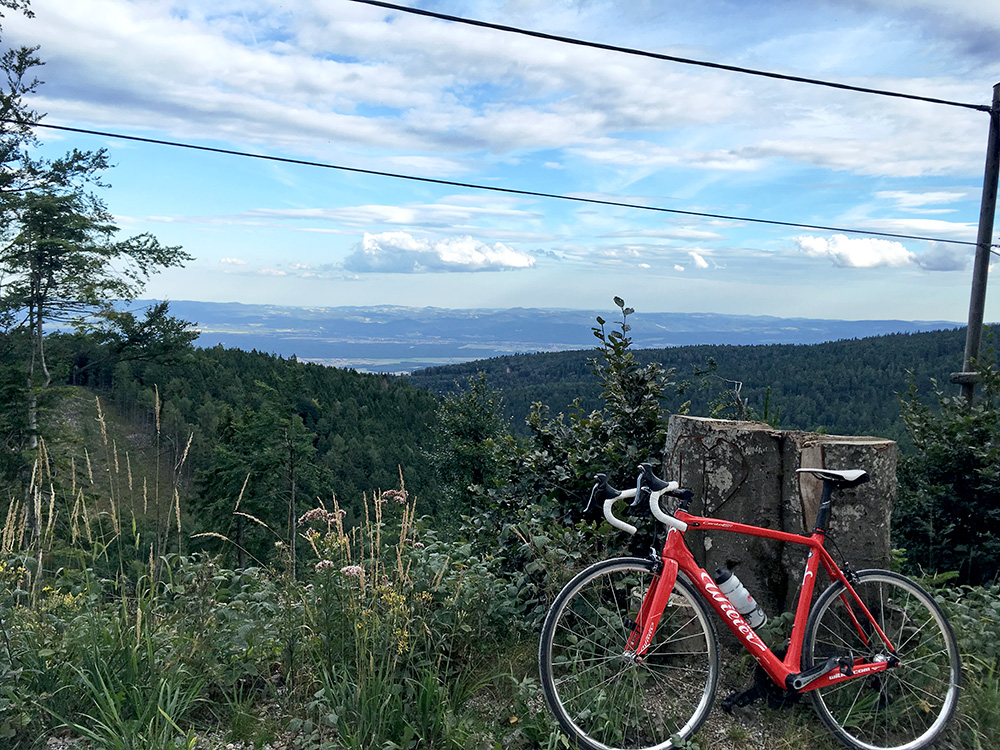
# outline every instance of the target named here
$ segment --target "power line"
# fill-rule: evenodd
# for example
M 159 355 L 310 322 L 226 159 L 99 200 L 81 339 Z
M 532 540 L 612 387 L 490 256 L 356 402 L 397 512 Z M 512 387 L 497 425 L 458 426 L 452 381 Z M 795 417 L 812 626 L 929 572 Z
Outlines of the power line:
M 983 105 L 880 89 L 859 86 L 832 81 L 785 74 L 653 52 L 626 47 L 589 41 L 457 16 L 376 0 L 349 0 L 353 2 L 441 20 L 563 43 L 683 64 L 824 87 L 976 110 L 989 113 L 993 109 L 988 105 Z
M 692 211 L 611 200 L 542 192 L 470 183 L 306 160 L 240 151 L 187 143 L 89 129 L 55 125 L 40 122 L 32 123 L 1 117 L 0 122 L 44 128 L 55 130 L 184 149 L 302 166 L 306 166 L 445 186 L 523 196 L 648 211 L 676 215 L 748 223 L 898 239 L 903 239 L 972 246 L 977 246 L 976 242 L 951 239 L 831 226 L 772 220 L 750 217 Z M 990 247 L 1000 247 L 996 243 Z

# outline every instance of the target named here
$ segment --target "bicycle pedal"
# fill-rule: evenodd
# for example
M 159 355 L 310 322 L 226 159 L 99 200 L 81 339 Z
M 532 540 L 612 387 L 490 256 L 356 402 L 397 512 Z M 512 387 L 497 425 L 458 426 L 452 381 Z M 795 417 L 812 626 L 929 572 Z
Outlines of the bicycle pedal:
M 846 656 L 838 659 L 839 670 L 842 675 L 847 676 L 853 676 L 854 672 L 853 670 L 854 660 L 852 657 Z

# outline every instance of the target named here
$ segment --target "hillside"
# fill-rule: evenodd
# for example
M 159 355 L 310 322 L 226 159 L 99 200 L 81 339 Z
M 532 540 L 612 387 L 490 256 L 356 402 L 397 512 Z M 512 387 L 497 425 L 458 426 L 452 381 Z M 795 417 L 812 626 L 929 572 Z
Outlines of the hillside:
M 159 467 L 171 466 L 194 532 L 210 532 L 241 540 L 241 548 L 261 558 L 279 532 L 286 534 L 289 518 L 320 498 L 329 504 L 334 495 L 353 519 L 360 510 L 364 492 L 398 486 L 401 472 L 408 488 L 421 496 L 423 511 L 433 513 L 436 481 L 423 453 L 428 445 L 438 398 L 395 377 L 331 368 L 261 353 L 215 347 L 211 349 L 191 349 L 171 363 L 123 362 L 84 369 L 70 378 L 78 388 L 85 386 L 90 410 L 96 395 L 101 398 L 119 446 L 142 444 L 159 457 Z M 54 342 L 53 349 L 78 365 L 86 360 L 83 340 L 68 338 Z M 76 418 L 74 422 L 87 428 L 77 436 L 95 457 L 104 450 L 94 436 L 93 418 Z M 203 538 L 196 546 L 231 553 L 234 547 Z M 170 487 L 173 478 L 165 477 L 159 484 Z M 237 505 L 248 517 L 233 515 Z
M 734 383 L 742 383 L 740 395 L 760 415 L 770 387 L 770 414 L 779 409 L 781 427 L 845 434 L 872 434 L 905 441 L 905 429 L 900 420 L 897 395 L 909 389 L 908 372 L 912 371 L 921 392 L 931 387 L 931 378 L 946 385 L 950 373 L 959 369 L 966 331 L 957 329 L 890 335 L 806 345 L 706 345 L 636 350 L 637 358 L 644 362 L 655 361 L 674 368 L 676 381 L 692 380 L 691 386 L 668 405 L 675 410 L 690 399 L 693 414 L 708 414 Z M 596 408 L 600 391 L 587 363 L 595 355 L 593 350 L 507 356 L 415 371 L 409 377 L 410 383 L 439 394 L 448 394 L 475 372 L 484 372 L 491 386 L 503 392 L 506 413 L 516 429 L 524 429 L 524 418 L 534 401 L 545 403 L 555 412 L 566 411 L 577 397 L 585 410 Z M 692 377 L 696 368 L 703 369 L 710 357 L 718 366 L 713 375 Z M 635 343 L 641 346 L 642 338 L 636 335 Z

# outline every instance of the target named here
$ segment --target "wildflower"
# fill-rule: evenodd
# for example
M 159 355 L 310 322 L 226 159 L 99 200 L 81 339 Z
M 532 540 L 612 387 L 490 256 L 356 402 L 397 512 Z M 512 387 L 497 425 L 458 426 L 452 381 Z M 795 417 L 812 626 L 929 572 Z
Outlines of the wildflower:
M 322 508 L 315 508 L 303 514 L 298 520 L 298 524 L 301 526 L 316 520 L 323 522 L 328 522 L 332 520 L 334 515 Z
M 416 541 L 414 542 L 413 543 L 413 547 L 416 549 L 422 549 L 424 548 L 424 544 L 422 542 Z
M 352 578 L 355 577 L 360 577 L 363 573 L 363 568 L 358 565 L 352 565 L 341 568 L 340 572 L 346 577 Z
M 319 572 L 335 567 L 335 562 L 325 559 L 318 562 L 315 567 L 316 572 Z
M 404 490 L 390 490 L 383 492 L 382 497 L 386 500 L 394 500 L 397 504 L 402 505 L 406 504 L 408 497 L 408 493 Z

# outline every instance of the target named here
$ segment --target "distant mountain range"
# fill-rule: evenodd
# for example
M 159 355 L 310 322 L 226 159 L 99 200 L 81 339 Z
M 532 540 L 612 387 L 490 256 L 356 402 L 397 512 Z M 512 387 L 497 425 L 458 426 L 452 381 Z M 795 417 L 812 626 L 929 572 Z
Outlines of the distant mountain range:
M 549 352 L 591 348 L 597 343 L 591 331 L 598 315 L 606 319 L 610 330 L 618 323 L 617 310 L 511 309 L 453 309 L 388 306 L 356 307 L 296 307 L 187 301 L 170 301 L 172 314 L 195 323 L 200 335 L 196 344 L 203 347 L 222 346 L 292 356 L 318 363 L 373 372 L 406 372 L 425 367 L 469 361 L 516 353 Z M 895 333 L 907 333 L 954 328 L 961 324 L 945 321 L 866 320 L 854 321 L 690 313 L 652 313 L 640 311 L 629 317 L 635 347 L 644 349 L 700 344 L 809 344 Z

